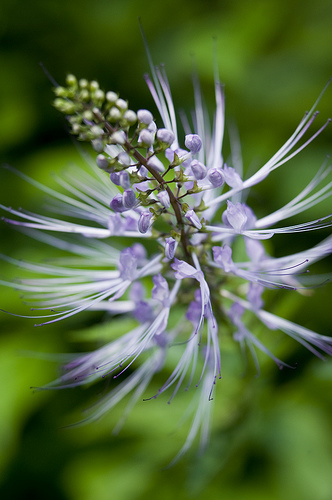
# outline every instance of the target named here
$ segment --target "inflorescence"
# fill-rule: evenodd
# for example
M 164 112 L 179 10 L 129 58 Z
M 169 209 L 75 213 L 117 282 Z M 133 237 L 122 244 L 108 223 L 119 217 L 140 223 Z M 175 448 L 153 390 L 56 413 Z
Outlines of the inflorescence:
M 131 110 L 126 101 L 113 91 L 104 92 L 96 81 L 79 80 L 69 74 L 65 86 L 55 88 L 54 106 L 66 116 L 72 133 L 81 141 L 91 142 L 97 156 L 90 173 L 78 172 L 58 181 L 67 194 L 41 185 L 23 174 L 17 173 L 58 201 L 55 210 L 67 216 L 65 220 L 0 206 L 17 218 L 6 218 L 6 222 L 28 229 L 32 236 L 54 247 L 71 252 L 75 257 L 62 264 L 35 264 L 2 257 L 7 261 L 40 276 L 15 283 L 2 283 L 25 292 L 44 326 L 89 309 L 106 311 L 111 315 L 130 316 L 136 319 L 136 327 L 93 352 L 82 354 L 65 365 L 64 375 L 48 387 L 71 387 L 109 376 L 120 380 L 91 416 L 96 419 L 131 392 L 132 398 L 129 406 L 146 396 L 146 390 L 153 376 L 163 368 L 170 348 L 180 352 L 177 364 L 159 391 L 147 399 L 153 399 L 170 389 L 170 401 L 181 390 L 194 385 L 199 394 L 190 432 L 179 456 L 190 447 L 198 433 L 202 448 L 207 442 L 212 399 L 216 381 L 221 377 L 220 326 L 228 323 L 234 339 L 244 351 L 251 352 L 258 371 L 257 350 L 264 351 L 281 368 L 288 365 L 274 355 L 248 327 L 243 317 L 245 313 L 255 317 L 267 329 L 280 330 L 301 343 L 316 355 L 332 354 L 332 338 L 321 335 L 265 310 L 262 295 L 265 288 L 296 290 L 304 287 L 300 277 L 311 264 L 332 253 L 332 236 L 315 246 L 298 253 L 276 258 L 267 253 L 263 241 L 277 236 L 321 229 L 332 226 L 332 214 L 301 224 L 282 226 L 281 222 L 312 207 L 332 195 L 332 181 L 325 182 L 332 168 L 326 162 L 296 197 L 275 212 L 258 219 L 246 202 L 249 188 L 259 183 L 302 150 L 327 126 L 327 122 L 307 139 L 303 139 L 316 118 L 315 105 L 304 117 L 292 135 L 270 160 L 245 180 L 239 164 L 227 165 L 222 156 L 224 128 L 224 92 L 219 80 L 215 80 L 216 109 L 212 128 L 209 124 L 198 84 L 194 84 L 195 102 L 192 124 L 183 116 L 184 136 L 178 133 L 176 114 L 165 70 L 151 67 L 153 79 L 145 77 L 163 126 L 159 129 L 152 113 L 147 109 Z M 173 311 L 179 319 L 175 326 L 169 326 Z M 240 260 L 237 253 L 239 239 L 243 242 Z M 55 233 L 69 234 L 69 238 L 53 236 Z M 124 372 L 130 375 L 120 381 Z M 151 239 L 158 244 L 151 247 Z

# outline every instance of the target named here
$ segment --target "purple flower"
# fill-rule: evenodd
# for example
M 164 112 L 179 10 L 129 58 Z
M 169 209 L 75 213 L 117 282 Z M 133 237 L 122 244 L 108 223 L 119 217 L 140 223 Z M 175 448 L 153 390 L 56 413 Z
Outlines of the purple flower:
M 256 328 L 270 331 L 270 337 L 279 329 L 321 358 L 332 353 L 332 339 L 280 317 L 264 308 L 264 296 L 275 289 L 289 293 L 319 285 L 322 280 L 307 276 L 308 267 L 332 253 L 332 236 L 309 248 L 291 254 L 284 244 L 282 256 L 274 257 L 273 244 L 281 233 L 286 241 L 300 233 L 332 227 L 332 214 L 294 223 L 284 221 L 300 215 L 332 195 L 331 167 L 325 163 L 295 197 L 273 212 L 257 218 L 251 206 L 250 188 L 265 180 L 269 175 L 291 159 L 321 133 L 329 121 L 305 140 L 317 116 L 314 108 L 305 116 L 286 143 L 263 165 L 247 177 L 242 172 L 241 161 L 230 156 L 229 165 L 223 162 L 222 150 L 224 134 L 224 90 L 217 77 L 215 83 L 216 107 L 212 126 L 207 125 L 207 114 L 199 88 L 195 85 L 195 108 L 189 120 L 181 113 L 186 136 L 178 132 L 177 117 L 165 71 L 152 67 L 153 81 L 146 75 L 146 81 L 160 116 L 162 127 L 158 129 L 149 110 L 141 109 L 136 113 L 128 108 L 128 102 L 113 91 L 103 93 L 96 82 L 86 82 L 85 86 L 99 91 L 100 105 L 83 99 L 80 85 L 72 75 L 67 80 L 67 86 L 56 89 L 55 107 L 69 116 L 72 132 L 81 140 L 91 140 L 96 156 L 96 166 L 89 173 L 78 170 L 58 182 L 63 189 L 58 191 L 42 185 L 20 172 L 14 172 L 53 198 L 57 214 L 41 214 L 0 206 L 9 215 L 3 220 L 17 227 L 21 227 L 37 240 L 66 253 L 64 260 L 31 263 L 2 256 L 4 261 L 32 275 L 3 285 L 19 290 L 32 307 L 31 317 L 43 326 L 90 310 L 105 311 L 127 326 L 129 315 L 133 326 L 113 335 L 113 340 L 90 353 L 84 353 L 65 365 L 63 375 L 50 386 L 70 387 L 87 384 L 102 377 L 118 378 L 118 382 L 98 405 L 91 418 L 97 418 L 131 393 L 128 409 L 143 398 L 154 375 L 163 370 L 158 379 L 168 370 L 158 392 L 149 396 L 151 400 L 168 391 L 170 403 L 179 391 L 186 390 L 198 393 L 188 437 L 176 458 L 182 457 L 199 433 L 201 448 L 207 444 L 214 388 L 221 375 L 220 339 L 227 336 L 239 344 L 243 353 L 249 353 L 259 373 L 257 350 L 267 355 L 281 368 L 289 365 L 277 357 L 256 335 Z

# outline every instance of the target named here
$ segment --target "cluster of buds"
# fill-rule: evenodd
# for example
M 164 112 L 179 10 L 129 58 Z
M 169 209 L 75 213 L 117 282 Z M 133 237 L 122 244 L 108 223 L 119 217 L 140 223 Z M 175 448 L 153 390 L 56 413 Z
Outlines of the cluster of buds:
M 177 243 L 181 241 L 181 248 L 190 261 L 189 238 L 197 229 L 201 230 L 205 221 L 200 219 L 198 213 L 205 208 L 204 203 L 191 207 L 186 197 L 197 195 L 203 190 L 221 187 L 225 181 L 225 175 L 222 169 L 222 162 L 216 167 L 208 169 L 199 157 L 202 146 L 202 138 L 197 134 L 187 134 L 185 138 L 185 149 L 179 148 L 175 134 L 171 128 L 158 128 L 150 111 L 142 108 L 136 112 L 128 108 L 128 103 L 113 91 L 104 92 L 97 81 L 78 80 L 74 75 L 67 75 L 66 87 L 60 86 L 55 88 L 54 107 L 66 115 L 71 127 L 71 131 L 79 140 L 91 142 L 94 149 L 98 154 L 96 160 L 97 166 L 110 175 L 110 180 L 119 188 L 119 192 L 110 202 L 110 208 L 117 214 L 134 210 L 138 214 L 137 227 L 140 233 L 148 233 L 152 228 L 153 222 L 157 220 L 162 223 L 154 225 L 154 235 L 161 238 L 168 257 L 175 257 L 169 249 L 176 249 Z

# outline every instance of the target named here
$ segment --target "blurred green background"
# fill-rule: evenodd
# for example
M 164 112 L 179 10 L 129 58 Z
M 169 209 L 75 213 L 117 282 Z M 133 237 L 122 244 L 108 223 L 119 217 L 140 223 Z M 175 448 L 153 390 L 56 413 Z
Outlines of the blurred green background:
M 261 358 L 262 375 L 256 379 L 252 366 L 245 372 L 236 348 L 224 341 L 222 357 L 223 377 L 217 388 L 211 443 L 204 455 L 197 457 L 194 449 L 172 469 L 163 470 L 183 444 L 188 428 L 177 424 L 189 400 L 180 393 L 170 406 L 163 399 L 138 403 L 118 437 L 111 433 L 124 407 L 124 403 L 100 421 L 78 428 L 63 428 L 80 418 L 80 413 L 103 389 L 93 388 L 32 393 L 29 386 L 42 386 L 58 375 L 58 364 L 27 353 L 74 352 L 92 347 L 84 341 L 84 331 L 100 317 L 92 312 L 69 321 L 35 330 L 33 321 L 2 315 L 0 345 L 0 499 L 109 500 L 216 498 L 239 500 L 279 499 L 328 500 L 332 499 L 331 360 L 323 362 L 278 332 L 271 339 L 274 352 L 288 362 L 298 364 L 298 369 L 279 371 L 270 359 Z M 165 63 L 176 106 L 189 112 L 193 102 L 191 74 L 196 65 L 209 109 L 213 110 L 213 47 L 216 43 L 220 73 L 226 89 L 226 120 L 239 131 L 245 168 L 250 170 L 262 164 L 284 143 L 332 75 L 332 2 L 301 0 L 178 1 L 79 0 L 2 0 L 0 7 L 0 159 L 44 182 L 52 185 L 51 173 L 65 169 L 71 162 L 82 164 L 79 152 L 67 134 L 62 117 L 51 107 L 52 87 L 39 65 L 40 61 L 61 85 L 67 72 L 99 81 L 104 88 L 119 91 L 133 109 L 145 107 L 155 111 L 142 76 L 149 68 L 137 20 L 141 18 L 155 63 Z M 302 189 L 331 151 L 331 126 L 312 146 L 250 193 L 258 215 L 274 210 Z M 291 292 L 265 294 L 268 309 L 326 335 L 331 335 L 331 284 L 305 298 Z M 38 210 L 43 196 L 3 169 L 0 173 L 1 203 Z M 40 260 L 50 252 L 1 223 L 1 252 L 14 256 Z M 325 231 L 304 236 L 275 238 L 277 256 L 307 247 L 329 234 Z M 16 292 L 0 288 L 0 302 L 2 308 L 25 315 L 27 311 Z M 321 101 L 315 131 L 332 113 L 332 88 L 328 89 Z M 332 212 L 329 200 L 295 220 L 299 222 Z M 18 274 L 1 263 L 0 280 Z M 331 260 L 315 266 L 318 272 L 331 271 Z M 153 394 L 161 382 L 157 380 L 148 393 Z M 103 336 L 108 327 L 107 322 L 99 333 Z M 225 157 L 230 150 L 226 138 Z

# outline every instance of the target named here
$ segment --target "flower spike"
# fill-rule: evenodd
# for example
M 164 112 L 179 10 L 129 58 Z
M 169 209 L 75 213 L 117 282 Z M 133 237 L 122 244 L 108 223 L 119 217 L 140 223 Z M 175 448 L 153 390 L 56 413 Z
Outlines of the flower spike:
M 13 173 L 49 197 L 47 211 L 40 214 L 0 205 L 5 214 L 4 221 L 40 242 L 65 253 L 64 257 L 53 262 L 28 262 L 1 255 L 2 260 L 23 272 L 23 277 L 12 282 L 1 280 L 0 285 L 20 290 L 31 313 L 20 316 L 42 321 L 38 326 L 47 325 L 91 310 L 104 312 L 127 325 L 129 316 L 134 324 L 94 351 L 74 356 L 66 363 L 61 377 L 42 389 L 52 389 L 80 386 L 108 377 L 111 384 L 111 391 L 95 405 L 90 416 L 81 423 L 99 418 L 131 393 L 131 398 L 116 430 L 120 428 L 132 407 L 141 400 L 159 399 L 160 394 L 168 393 L 168 404 L 185 391 L 193 392 L 193 416 L 187 439 L 172 464 L 186 453 L 198 436 L 200 449 L 204 448 L 208 441 L 213 402 L 222 372 L 221 341 L 229 332 L 244 354 L 249 352 L 259 374 L 258 351 L 272 359 L 279 368 L 291 367 L 261 340 L 255 330 L 255 321 L 273 334 L 279 329 L 320 358 L 332 354 L 332 339 L 296 324 L 265 309 L 265 294 L 277 289 L 285 293 L 307 293 L 331 276 L 307 277 L 312 264 L 332 253 L 332 237 L 328 236 L 320 243 L 296 253 L 273 257 L 273 243 L 281 234 L 288 238 L 297 238 L 298 233 L 328 229 L 332 226 L 332 213 L 306 218 L 307 222 L 282 222 L 312 208 L 332 195 L 331 166 L 327 160 L 309 182 L 293 199 L 272 213 L 257 218 L 251 206 L 249 188 L 258 184 L 308 146 L 326 127 L 330 120 L 309 135 L 317 116 L 316 107 L 321 96 L 300 122 L 291 136 L 272 158 L 245 180 L 239 145 L 231 132 L 232 160 L 225 164 L 222 152 L 225 124 L 224 88 L 215 69 L 214 86 L 216 109 L 210 124 L 197 76 L 193 77 L 195 108 L 191 115 L 180 114 L 185 134 L 179 132 L 176 110 L 164 67 L 155 67 L 146 44 L 152 77 L 144 76 L 160 117 L 144 107 L 134 111 L 127 100 L 112 90 L 104 91 L 96 80 L 77 79 L 74 75 L 68 75 L 64 86 L 55 85 L 54 107 L 65 115 L 71 132 L 80 141 L 91 143 L 96 161 L 88 160 L 88 170 L 74 169 L 54 178 L 58 188 L 47 187 L 10 167 Z M 165 379 L 148 398 L 149 384 L 157 373 Z

